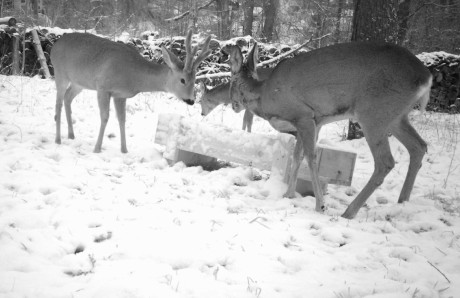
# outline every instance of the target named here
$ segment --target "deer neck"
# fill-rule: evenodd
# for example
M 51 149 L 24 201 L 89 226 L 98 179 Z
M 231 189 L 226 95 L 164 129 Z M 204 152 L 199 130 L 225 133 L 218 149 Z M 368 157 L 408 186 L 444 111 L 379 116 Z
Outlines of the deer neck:
M 256 80 L 252 78 L 247 78 L 241 82 L 241 89 L 243 97 L 244 97 L 242 101 L 245 108 L 251 111 L 256 115 L 262 118 L 267 119 L 263 110 L 261 100 L 262 82 Z
M 146 64 L 145 63 L 143 68 L 140 68 L 138 74 L 137 81 L 139 85 L 138 88 L 139 92 L 168 92 L 168 79 L 171 75 L 172 71 L 167 65 L 160 64 L 152 62 L 150 62 Z
M 213 88 L 214 89 L 209 90 L 207 95 L 210 100 L 211 101 L 217 105 L 221 104 L 225 104 L 226 105 L 231 103 L 231 98 L 230 100 L 229 92 L 230 84 L 226 83 Z

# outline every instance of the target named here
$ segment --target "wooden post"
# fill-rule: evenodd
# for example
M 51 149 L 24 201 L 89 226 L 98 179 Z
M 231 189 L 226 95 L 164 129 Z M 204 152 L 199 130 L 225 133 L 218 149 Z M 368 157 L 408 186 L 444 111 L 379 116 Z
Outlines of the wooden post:
M 38 34 L 36 30 L 34 29 L 35 30 L 31 30 L 31 32 L 33 40 L 33 44 L 35 49 L 42 69 L 45 75 L 45 78 L 51 78 L 51 77 L 47 64 L 46 59 L 43 52 Z
M 20 38 L 19 34 L 15 33 L 14 32 L 12 40 L 13 42 L 13 52 L 12 71 L 12 75 L 19 75 L 20 71 L 19 54 L 19 44 Z

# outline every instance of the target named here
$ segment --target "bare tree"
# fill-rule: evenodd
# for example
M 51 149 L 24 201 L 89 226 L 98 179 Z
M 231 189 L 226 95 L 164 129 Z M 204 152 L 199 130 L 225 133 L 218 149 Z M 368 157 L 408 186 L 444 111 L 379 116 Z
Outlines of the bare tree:
M 410 12 L 411 0 L 402 0 L 399 5 L 397 15 L 399 27 L 398 28 L 397 39 L 397 43 L 399 44 L 403 44 L 405 40 L 408 29 L 409 24 Z
M 339 43 L 340 39 L 340 27 L 342 19 L 342 14 L 345 0 L 338 0 L 337 5 L 337 15 L 335 27 L 334 36 L 334 43 Z
M 218 23 L 218 33 L 219 31 L 218 37 L 221 39 L 229 39 L 231 36 L 231 28 L 230 11 L 229 0 L 216 0 L 216 11 L 219 16 Z
M 244 16 L 243 29 L 243 35 L 252 35 L 253 33 L 253 29 L 254 13 L 253 15 L 254 9 L 254 0 L 243 0 L 243 12 Z
M 262 41 L 267 42 L 271 42 L 273 37 L 273 32 L 276 18 L 279 5 L 279 0 L 269 0 L 262 2 L 264 3 L 263 7 L 265 18 L 263 29 L 261 37 Z

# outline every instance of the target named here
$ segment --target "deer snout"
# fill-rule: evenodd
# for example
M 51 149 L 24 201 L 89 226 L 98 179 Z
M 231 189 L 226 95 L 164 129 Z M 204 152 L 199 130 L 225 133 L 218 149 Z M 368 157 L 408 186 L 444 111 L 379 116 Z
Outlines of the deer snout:
M 194 100 L 190 99 L 183 99 L 183 101 L 189 105 L 193 105 L 194 104 Z
M 239 102 L 233 101 L 232 104 L 232 108 L 235 113 L 237 113 L 241 112 L 244 108 Z

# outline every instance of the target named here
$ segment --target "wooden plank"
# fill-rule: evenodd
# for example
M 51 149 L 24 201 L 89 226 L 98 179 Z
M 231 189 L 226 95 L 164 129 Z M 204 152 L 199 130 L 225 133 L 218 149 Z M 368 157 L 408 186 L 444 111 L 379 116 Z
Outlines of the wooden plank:
M 272 135 L 265 135 L 230 129 L 222 126 L 198 123 L 174 114 L 160 114 L 158 118 L 157 132 L 155 138 L 155 143 L 165 145 L 165 158 L 173 162 L 181 161 L 188 162 L 201 159 L 192 154 L 197 154 L 246 165 L 251 165 L 262 170 L 271 170 L 273 175 L 278 175 L 287 179 L 288 170 L 291 166 L 295 140 L 293 136 L 281 133 L 276 136 Z M 356 157 L 356 153 L 339 150 L 320 145 L 318 145 L 318 161 L 320 178 L 330 183 L 350 186 L 352 179 Z M 310 174 L 305 159 L 299 171 L 298 179 L 302 180 L 311 181 Z M 184 151 L 189 153 L 180 153 Z
M 318 166 L 319 166 L 318 172 L 320 177 L 327 179 L 329 184 L 335 184 L 347 186 L 351 185 L 355 162 L 356 162 L 356 153 L 344 151 L 332 148 L 326 147 L 319 145 L 317 147 Z M 310 170 L 309 172 L 308 166 L 305 160 L 303 160 L 299 172 L 298 177 L 305 180 L 311 181 Z
M 293 153 L 295 145 L 295 139 L 291 135 L 279 133 L 278 138 L 277 146 L 273 148 L 275 150 L 273 154 L 271 166 L 270 172 L 271 170 L 272 175 L 276 175 L 280 176 L 285 183 L 288 183 L 290 169 L 292 165 L 293 157 Z

